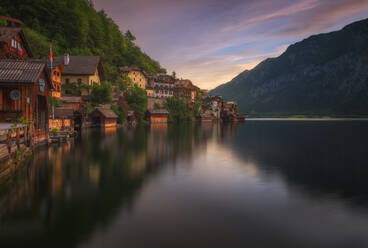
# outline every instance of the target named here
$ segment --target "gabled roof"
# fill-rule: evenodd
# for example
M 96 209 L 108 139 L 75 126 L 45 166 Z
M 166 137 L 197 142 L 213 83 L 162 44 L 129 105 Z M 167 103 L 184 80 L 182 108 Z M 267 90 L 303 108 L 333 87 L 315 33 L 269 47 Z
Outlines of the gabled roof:
M 74 112 L 72 107 L 59 107 L 54 109 L 54 115 L 55 119 L 72 119 L 74 115 Z
M 26 49 L 29 56 L 32 57 L 32 53 L 24 34 L 21 27 L 0 27 L 0 42 L 3 43 L 7 43 L 18 34 L 20 35 L 23 41 L 24 48 Z
M 39 76 L 45 68 L 45 63 L 38 61 L 26 60 L 28 61 L 20 60 L 0 60 L 0 83 L 35 83 Z
M 64 65 L 64 70 L 65 68 L 64 74 L 71 75 L 94 75 L 97 69 L 98 71 L 99 67 L 99 66 L 101 62 L 101 57 L 99 56 L 70 56 L 69 64 L 68 65 Z M 64 59 L 63 55 L 62 57 L 58 57 L 55 61 L 58 61 L 59 63 L 63 63 Z
M 62 96 L 61 99 L 62 102 L 69 103 L 80 103 L 82 99 L 80 96 Z
M 149 110 L 149 112 L 151 115 L 154 114 L 169 114 L 169 112 L 165 109 L 156 109 L 152 110 Z
M 138 71 L 142 72 L 143 71 L 140 67 L 136 66 L 131 66 L 133 67 L 120 67 L 119 70 L 121 73 L 126 72 L 134 71 Z
M 12 23 L 15 23 L 21 26 L 22 24 L 23 26 L 23 22 L 17 19 L 9 17 L 1 16 L 0 15 L 0 19 L 2 19 Z
M 119 117 L 110 109 L 98 107 L 95 111 L 97 111 L 101 113 L 105 118 L 113 119 L 117 119 Z

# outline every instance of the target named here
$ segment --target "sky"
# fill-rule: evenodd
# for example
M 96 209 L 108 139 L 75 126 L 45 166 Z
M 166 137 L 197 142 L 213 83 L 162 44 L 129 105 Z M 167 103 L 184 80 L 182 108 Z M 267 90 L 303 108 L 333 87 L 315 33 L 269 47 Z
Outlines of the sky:
M 288 46 L 315 34 L 337 30 L 355 21 L 368 18 L 368 0 L 94 0 L 96 10 L 104 9 L 124 33 L 128 28 L 137 38 L 136 42 L 142 49 L 146 53 L 161 64 L 170 74 L 175 70 L 177 77 L 192 80 L 194 84 L 204 89 L 212 89 L 221 84 L 228 82 L 244 70 L 253 68 L 264 59 L 278 56 L 285 51 Z

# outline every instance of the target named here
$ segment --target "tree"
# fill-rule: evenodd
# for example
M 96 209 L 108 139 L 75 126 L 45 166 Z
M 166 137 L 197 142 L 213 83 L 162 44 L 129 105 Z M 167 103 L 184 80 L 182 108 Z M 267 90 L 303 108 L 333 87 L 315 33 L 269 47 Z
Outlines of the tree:
M 165 108 L 168 110 L 169 114 L 169 121 L 172 122 L 177 122 L 181 121 L 190 120 L 193 118 L 193 110 L 191 110 L 185 100 L 179 97 L 171 97 L 166 100 Z
M 172 76 L 175 80 L 176 78 L 176 72 L 174 70 L 172 73 Z
M 144 116 L 147 110 L 147 98 L 146 91 L 142 89 L 135 85 L 136 86 L 127 89 L 126 94 L 126 100 L 131 110 L 133 110 L 135 113 L 137 120 L 141 122 L 144 118 Z
M 104 82 L 103 82 L 99 85 L 97 84 L 92 87 L 91 95 L 90 93 L 92 105 L 97 106 L 101 104 L 103 104 L 110 103 L 112 100 L 112 86 L 110 82 L 106 81 Z
M 111 108 L 118 117 L 118 123 L 121 124 L 123 123 L 126 117 L 126 112 L 123 106 L 121 105 L 117 105 L 115 104 L 111 106 Z
M 130 30 L 129 30 L 125 33 L 125 37 L 131 42 L 135 41 L 136 39 L 136 37 L 132 34 Z

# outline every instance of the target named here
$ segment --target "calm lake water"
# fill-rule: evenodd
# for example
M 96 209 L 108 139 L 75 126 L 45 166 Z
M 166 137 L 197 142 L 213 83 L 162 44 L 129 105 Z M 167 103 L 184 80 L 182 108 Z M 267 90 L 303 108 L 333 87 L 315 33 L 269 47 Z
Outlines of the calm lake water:
M 160 125 L 134 130 L 89 130 L 69 144 L 40 148 L 26 168 L 15 177 L 13 183 L 0 187 L 0 247 L 129 247 L 293 247 L 332 248 L 343 247 L 368 247 L 368 122 L 360 121 L 248 121 L 241 125 L 221 125 L 213 124 L 169 126 Z

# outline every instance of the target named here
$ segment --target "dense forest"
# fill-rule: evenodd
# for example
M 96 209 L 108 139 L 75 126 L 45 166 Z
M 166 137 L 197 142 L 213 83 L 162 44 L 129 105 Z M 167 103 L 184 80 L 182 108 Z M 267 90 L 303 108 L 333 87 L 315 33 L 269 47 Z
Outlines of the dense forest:
M 324 34 L 315 35 L 290 46 L 283 54 L 276 58 L 267 59 L 251 70 L 242 72 L 230 82 L 220 86 L 209 93 L 222 95 L 227 100 L 238 101 L 240 113 L 256 116 L 287 116 L 300 115 L 309 116 L 313 115 L 322 116 L 367 116 L 368 110 L 368 18 L 347 26 L 341 30 Z
M 123 34 L 111 18 L 109 18 L 103 10 L 99 11 L 95 10 L 91 1 L 85 0 L 0 0 L 0 15 L 16 18 L 23 21 L 25 25 L 25 32 L 35 58 L 39 58 L 48 57 L 50 44 L 52 44 L 54 56 L 63 55 L 66 51 L 72 55 L 99 55 L 103 58 L 103 63 L 106 79 L 113 82 L 118 79 L 117 67 L 136 65 L 142 67 L 147 73 L 152 74 L 166 72 L 157 61 L 153 60 L 138 47 L 134 44 L 135 36 L 128 30 Z

